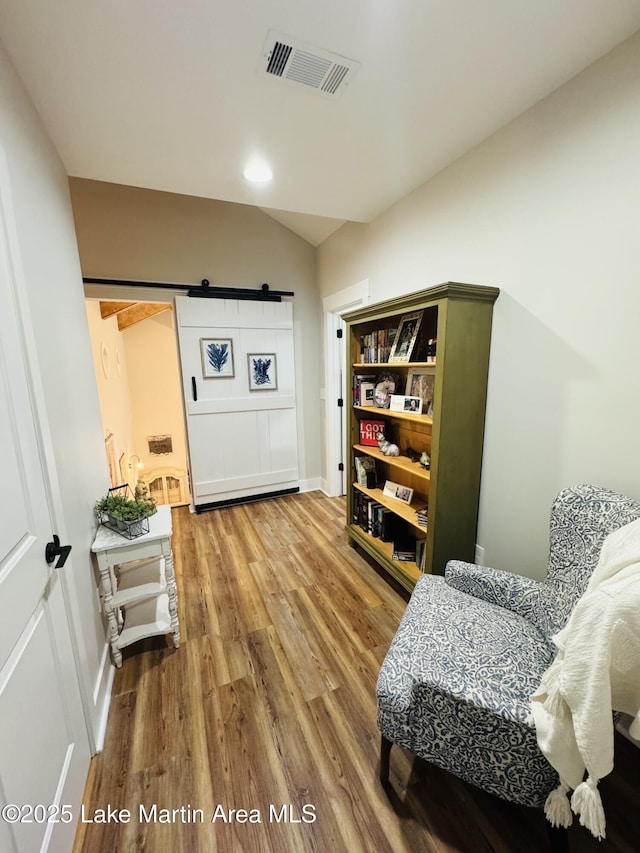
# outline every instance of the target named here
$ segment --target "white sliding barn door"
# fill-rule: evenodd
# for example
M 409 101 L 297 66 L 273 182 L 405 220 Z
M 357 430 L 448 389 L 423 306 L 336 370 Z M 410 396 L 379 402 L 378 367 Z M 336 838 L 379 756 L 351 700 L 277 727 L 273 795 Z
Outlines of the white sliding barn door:
M 192 494 L 196 509 L 215 504 L 299 488 L 292 303 L 176 297 L 176 309 L 190 460 Z M 268 371 L 270 382 L 262 385 L 250 382 L 249 356 L 267 356 L 271 361 Z M 207 344 L 222 345 L 230 342 L 225 364 L 215 366 L 206 358 Z M 231 355 L 233 360 L 233 376 L 229 375 Z
M 2 475 L 0 498 L 0 809 L 0 850 L 7 853 L 70 850 L 89 761 L 89 748 L 60 573 L 70 570 L 70 566 L 57 570 L 45 562 L 45 545 L 53 538 L 45 473 L 47 467 L 34 397 L 28 323 L 20 307 L 24 298 L 17 283 L 17 248 L 3 164 L 0 160 L 0 456 Z

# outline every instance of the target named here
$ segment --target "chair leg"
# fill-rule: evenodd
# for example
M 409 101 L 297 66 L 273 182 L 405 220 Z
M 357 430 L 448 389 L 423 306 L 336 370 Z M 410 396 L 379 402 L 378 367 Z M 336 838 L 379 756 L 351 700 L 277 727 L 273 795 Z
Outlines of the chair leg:
M 393 743 L 382 735 L 381 737 L 380 760 L 380 770 L 379 777 L 382 784 L 385 785 L 388 783 L 389 779 L 390 754 Z
M 548 823 L 547 824 L 548 836 L 552 853 L 569 853 L 570 849 L 569 844 L 569 838 L 567 829 L 563 827 L 555 827 Z

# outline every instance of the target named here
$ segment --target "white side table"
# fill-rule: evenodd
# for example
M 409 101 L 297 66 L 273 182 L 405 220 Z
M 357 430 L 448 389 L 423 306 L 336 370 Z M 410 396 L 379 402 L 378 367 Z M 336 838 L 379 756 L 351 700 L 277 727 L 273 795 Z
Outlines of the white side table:
M 149 518 L 150 532 L 130 540 L 104 526 L 99 527 L 91 550 L 96 554 L 100 575 L 102 606 L 108 625 L 108 638 L 116 667 L 122 666 L 122 648 L 142 638 L 172 633 L 175 649 L 181 645 L 177 612 L 177 595 L 171 545 L 172 524 L 170 506 L 159 506 L 156 513 Z

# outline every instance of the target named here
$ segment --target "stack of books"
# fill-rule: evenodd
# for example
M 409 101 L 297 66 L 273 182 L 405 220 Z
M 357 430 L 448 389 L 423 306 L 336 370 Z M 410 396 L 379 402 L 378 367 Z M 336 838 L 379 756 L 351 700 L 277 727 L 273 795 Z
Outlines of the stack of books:
M 416 510 L 416 516 L 418 524 L 422 527 L 427 527 L 428 515 L 428 507 L 426 504 L 425 506 Z
M 387 363 L 394 341 L 396 333 L 396 329 L 381 329 L 360 337 L 360 359 L 361 363 Z
M 415 562 L 416 558 L 416 540 L 409 536 L 394 538 L 393 545 L 392 559 L 398 561 L 411 562 Z
M 354 486 L 353 505 L 353 523 L 359 526 L 367 533 L 386 542 L 393 541 L 397 533 L 399 521 L 393 512 L 376 501 L 370 496 L 362 492 Z

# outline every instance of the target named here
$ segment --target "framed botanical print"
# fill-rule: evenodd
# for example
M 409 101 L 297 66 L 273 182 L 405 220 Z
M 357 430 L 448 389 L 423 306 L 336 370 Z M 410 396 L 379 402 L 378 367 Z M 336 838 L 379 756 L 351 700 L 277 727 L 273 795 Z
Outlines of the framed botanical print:
M 203 378 L 230 378 L 234 377 L 233 349 L 233 343 L 232 339 L 221 339 L 201 338 L 200 343 L 203 374 Z
M 272 353 L 247 354 L 248 364 L 249 391 L 267 390 L 277 390 L 277 378 L 276 355 Z

